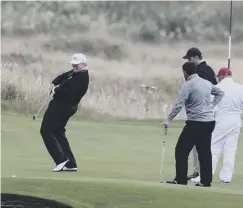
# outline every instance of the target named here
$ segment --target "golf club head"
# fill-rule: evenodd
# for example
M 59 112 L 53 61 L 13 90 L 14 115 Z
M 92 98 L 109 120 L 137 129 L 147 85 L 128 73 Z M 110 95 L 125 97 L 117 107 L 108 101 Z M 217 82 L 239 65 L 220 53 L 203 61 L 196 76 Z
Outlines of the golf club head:
M 33 115 L 33 120 L 35 120 L 36 116 L 37 115 Z
M 160 184 L 166 184 L 166 181 L 162 180 L 161 179 Z

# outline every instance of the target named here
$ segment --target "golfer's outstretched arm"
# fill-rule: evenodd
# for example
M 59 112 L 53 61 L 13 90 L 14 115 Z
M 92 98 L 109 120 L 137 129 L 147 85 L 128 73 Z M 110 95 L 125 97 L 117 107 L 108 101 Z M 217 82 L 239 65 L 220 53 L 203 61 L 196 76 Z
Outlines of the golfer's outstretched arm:
M 181 110 L 182 108 L 185 104 L 187 100 L 189 95 L 190 89 L 187 82 L 182 86 L 182 88 L 178 97 L 174 105 L 173 106 L 172 110 L 167 119 L 168 123 L 169 122 L 175 118 Z
M 212 89 L 211 94 L 214 95 L 214 98 L 212 102 L 213 107 L 214 107 L 220 102 L 223 97 L 225 93 L 220 89 L 219 88 L 214 86 L 215 85 L 212 85 Z

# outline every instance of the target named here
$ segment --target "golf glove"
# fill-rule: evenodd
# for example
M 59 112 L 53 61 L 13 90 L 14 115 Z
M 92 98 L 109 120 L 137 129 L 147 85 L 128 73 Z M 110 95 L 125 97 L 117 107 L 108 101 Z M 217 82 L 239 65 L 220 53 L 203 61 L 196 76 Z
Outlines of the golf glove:
M 55 86 L 54 86 L 51 91 L 51 94 L 54 95 L 55 91 L 55 90 L 59 85 Z
M 54 86 L 53 84 L 53 86 L 50 90 L 50 96 L 53 96 L 55 94 L 55 90 L 59 85 Z

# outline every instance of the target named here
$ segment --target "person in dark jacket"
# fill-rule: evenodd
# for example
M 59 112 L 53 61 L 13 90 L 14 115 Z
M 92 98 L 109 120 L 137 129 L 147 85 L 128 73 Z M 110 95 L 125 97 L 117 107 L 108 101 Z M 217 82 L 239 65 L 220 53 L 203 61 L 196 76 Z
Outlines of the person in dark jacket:
M 214 70 L 208 65 L 207 65 L 206 61 L 203 60 L 202 54 L 200 50 L 198 48 L 194 47 L 192 48 L 191 48 L 187 51 L 186 55 L 181 58 L 186 59 L 188 59 L 187 60 L 196 64 L 197 66 L 197 72 L 198 76 L 204 79 L 209 81 L 214 85 L 218 84 L 217 83 L 216 76 Z
M 85 55 L 78 53 L 72 56 L 71 62 L 73 69 L 58 76 L 52 81 L 51 91 L 53 98 L 50 102 L 46 111 L 43 118 L 40 131 L 42 137 L 45 145 L 49 153 L 55 162 L 56 166 L 53 170 L 53 172 L 68 171 L 77 171 L 77 164 L 74 156 L 71 149 L 67 138 L 65 134 L 66 130 L 65 127 L 69 119 L 77 112 L 79 103 L 88 90 L 89 82 L 89 76 L 87 63 L 87 59 Z
M 197 65 L 197 72 L 198 76 L 210 82 L 214 85 L 216 85 L 217 84 L 216 75 L 214 71 L 203 59 L 201 51 L 197 48 L 196 47 L 192 47 L 187 51 L 186 55 L 182 57 L 182 58 L 194 63 Z M 193 169 L 192 174 L 189 175 L 188 178 L 194 180 L 194 178 L 198 178 L 199 180 L 200 167 L 198 158 L 198 154 L 195 146 L 192 151 L 193 161 Z

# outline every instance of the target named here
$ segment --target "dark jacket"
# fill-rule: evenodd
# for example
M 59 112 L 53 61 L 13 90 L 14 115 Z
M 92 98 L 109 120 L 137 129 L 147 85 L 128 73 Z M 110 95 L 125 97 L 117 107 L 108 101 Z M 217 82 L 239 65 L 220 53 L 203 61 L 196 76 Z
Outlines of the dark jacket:
M 89 75 L 88 70 L 86 70 L 79 72 L 75 72 L 74 74 L 73 70 L 71 70 L 67 72 L 62 74 L 55 78 L 52 82 L 55 86 L 59 84 L 59 86 L 55 88 L 55 92 L 53 96 L 53 100 L 63 105 L 68 106 L 77 106 L 81 100 L 82 98 L 86 93 L 88 89 L 89 83 Z
M 200 77 L 211 82 L 214 85 L 218 84 L 217 83 L 216 76 L 214 70 L 208 65 L 207 64 L 205 61 L 201 62 L 197 67 L 197 72 L 199 76 Z

